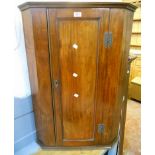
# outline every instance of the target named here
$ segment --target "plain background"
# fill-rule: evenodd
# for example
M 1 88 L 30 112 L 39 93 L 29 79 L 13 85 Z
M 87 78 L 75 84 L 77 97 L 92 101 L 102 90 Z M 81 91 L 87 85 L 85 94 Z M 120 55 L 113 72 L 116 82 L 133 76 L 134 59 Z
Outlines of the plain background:
M 13 78 L 15 73 L 14 66 L 17 62 L 14 62 L 14 51 L 15 47 L 14 32 L 14 17 L 15 13 L 14 6 L 20 1 L 7 0 L 3 0 L 0 4 L 0 155 L 10 155 L 14 154 L 14 106 L 13 101 L 14 93 L 14 80 Z M 141 102 L 142 108 L 142 148 L 141 153 L 145 155 L 152 155 L 154 151 L 155 127 L 155 19 L 155 7 L 154 9 L 155 3 L 153 0 L 142 0 L 142 104 Z

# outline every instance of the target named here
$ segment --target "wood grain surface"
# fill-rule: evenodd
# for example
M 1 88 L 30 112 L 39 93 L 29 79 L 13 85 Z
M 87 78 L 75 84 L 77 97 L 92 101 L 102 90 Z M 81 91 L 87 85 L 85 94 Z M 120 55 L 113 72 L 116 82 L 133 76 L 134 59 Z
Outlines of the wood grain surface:
M 23 17 L 24 31 L 26 48 L 27 56 L 30 81 L 31 86 L 31 90 L 34 108 L 36 120 L 36 123 L 38 139 L 43 143 L 48 146 L 52 146 L 55 142 L 55 138 L 53 122 L 53 114 L 51 88 L 50 71 L 49 58 L 48 45 L 47 28 L 46 13 L 46 9 L 34 9 L 32 10 L 28 10 L 24 11 L 22 15 Z
M 130 6 L 133 10 L 129 11 L 128 5 L 121 4 L 117 5 L 113 4 L 111 8 L 106 7 L 111 3 L 106 4 L 104 8 L 95 8 L 100 4 L 88 5 L 88 8 L 81 7 L 75 7 L 71 8 L 71 3 L 68 8 L 46 8 L 40 3 L 42 7 L 40 8 L 23 9 L 22 13 L 27 54 L 30 79 L 37 129 L 38 139 L 44 146 L 68 147 L 85 146 L 111 146 L 117 139 L 120 133 L 122 142 L 124 130 L 127 88 L 127 82 L 128 56 L 133 14 L 134 7 Z M 112 44 L 105 48 L 104 41 L 104 33 L 112 34 Z M 103 133 L 98 132 L 98 125 L 103 123 L 104 127 Z M 120 143 L 120 151 L 122 147 L 122 143 Z M 123 117 L 120 113 L 123 112 Z

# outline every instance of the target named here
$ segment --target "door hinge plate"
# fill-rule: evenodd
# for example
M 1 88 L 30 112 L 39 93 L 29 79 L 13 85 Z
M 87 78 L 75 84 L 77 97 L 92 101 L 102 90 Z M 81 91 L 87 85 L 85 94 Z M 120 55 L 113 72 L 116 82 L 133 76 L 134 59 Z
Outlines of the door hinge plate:
M 98 133 L 101 134 L 104 132 L 104 127 L 105 129 L 104 124 L 98 124 Z
M 112 46 L 112 40 L 113 42 L 112 36 L 112 32 L 105 32 L 104 35 L 104 47 L 107 48 Z
M 104 35 L 104 47 L 107 48 L 108 46 L 108 35 L 109 37 L 108 32 L 105 32 Z
M 109 32 L 109 36 L 108 40 L 109 38 L 108 43 L 108 47 L 111 47 L 112 45 L 112 32 Z

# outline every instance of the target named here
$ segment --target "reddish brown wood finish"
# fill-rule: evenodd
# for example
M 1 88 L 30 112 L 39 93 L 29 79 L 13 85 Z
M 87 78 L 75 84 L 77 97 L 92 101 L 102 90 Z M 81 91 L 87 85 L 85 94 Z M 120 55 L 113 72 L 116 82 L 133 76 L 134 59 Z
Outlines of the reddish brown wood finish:
M 116 140 L 120 131 L 121 142 L 119 147 L 121 151 L 122 146 L 127 96 L 127 80 L 128 78 L 126 73 L 128 65 L 127 63 L 133 14 L 131 10 L 136 8 L 132 6 L 127 7 L 127 4 L 112 5 L 107 8 L 111 3 L 106 4 L 104 9 L 104 4 L 94 4 L 94 9 L 92 3 L 79 8 L 75 5 L 72 9 L 73 4 L 66 5 L 67 8 L 63 8 L 63 3 L 55 8 L 50 5 L 48 9 L 40 3 L 42 8 L 38 8 L 37 3 L 33 4 L 34 8 L 30 8 L 31 2 L 28 7 L 21 6 L 22 10 L 25 39 L 27 54 L 30 79 L 37 128 L 38 138 L 44 146 L 103 146 L 110 146 Z M 112 32 L 113 39 L 112 46 L 106 48 L 104 45 L 104 32 Z M 98 124 L 104 124 L 104 131 L 102 134 L 98 132 Z M 81 12 L 82 16 L 78 18 L 73 17 L 73 12 Z M 76 49 L 71 46 L 76 43 L 79 47 Z M 54 80 L 58 80 L 58 88 L 54 84 Z M 74 97 L 74 93 L 79 94 L 78 98 Z M 73 73 L 77 73 L 78 77 L 73 77 Z M 125 114 L 121 116 L 121 110 Z M 124 95 L 126 97 L 123 102 Z
M 59 29 L 60 49 L 60 57 L 61 91 L 62 116 L 63 128 L 63 137 L 65 141 L 72 140 L 70 141 L 83 140 L 93 140 L 94 138 L 95 126 L 94 122 L 95 122 L 94 118 L 95 114 L 95 87 L 97 71 L 97 56 L 98 48 L 97 50 L 98 38 L 98 19 L 94 20 L 84 19 L 86 20 L 62 20 L 62 22 L 60 18 L 58 25 Z M 76 45 L 79 47 L 75 49 L 71 46 Z M 76 74 L 79 76 L 75 77 L 72 75 Z M 77 97 L 73 96 L 77 94 Z
M 52 101 L 51 90 L 50 69 L 49 60 L 48 45 L 47 28 L 46 13 L 46 9 L 33 9 L 31 10 L 27 10 L 22 13 L 23 18 L 24 30 L 26 48 L 28 61 L 28 65 L 30 78 L 31 89 L 34 108 L 36 120 L 36 123 L 38 138 L 43 144 L 47 146 L 51 146 L 55 144 L 54 126 L 53 121 L 53 114 Z
M 19 6 L 19 7 L 22 11 L 30 8 L 114 8 L 127 9 L 131 11 L 134 11 L 137 7 L 130 3 L 120 2 L 26 2 L 20 5 Z
M 119 116 L 120 112 L 119 114 L 120 103 L 118 102 L 119 96 L 118 98 L 119 92 L 119 84 L 120 78 L 119 74 L 121 71 L 120 72 L 121 61 L 120 63 L 122 52 L 121 48 L 122 42 L 122 35 L 123 27 L 122 10 L 115 10 L 111 9 L 110 12 L 110 18 L 109 16 L 110 21 L 108 31 L 112 32 L 113 38 L 113 42 L 112 47 L 108 48 L 106 48 L 106 52 L 100 51 L 99 62 L 98 91 L 97 99 L 100 104 L 100 108 L 102 112 L 102 123 L 105 124 L 105 131 L 101 138 L 100 143 L 103 144 L 111 144 L 118 135 Z M 116 17 L 114 14 L 115 12 L 117 15 Z M 119 29 L 117 28 L 117 29 L 114 27 L 120 27 Z M 103 44 L 103 49 L 105 48 Z
M 124 62 L 127 62 L 127 59 L 123 56 L 128 55 L 128 51 L 125 51 L 123 47 L 125 43 L 126 40 L 124 32 L 125 27 L 124 26 L 125 19 L 126 17 L 124 15 L 126 10 L 120 9 L 110 9 L 109 28 L 109 32 L 112 32 L 113 38 L 113 42 L 111 47 L 107 49 L 105 53 L 101 51 L 99 58 L 99 72 L 98 83 L 99 81 L 98 88 L 98 98 L 97 96 L 98 101 L 101 105 L 98 109 L 102 110 L 102 121 L 104 125 L 105 123 L 105 131 L 101 139 L 100 140 L 102 144 L 109 145 L 118 137 L 119 126 L 120 118 L 120 113 L 122 98 L 122 88 L 124 87 L 122 79 L 125 71 L 125 66 Z
M 132 26 L 131 24 L 133 20 L 133 13 L 127 10 L 125 10 L 124 17 L 125 15 L 124 24 L 124 39 L 123 46 L 122 46 L 124 51 L 123 62 L 122 61 L 123 65 L 122 64 L 123 68 L 122 77 L 123 88 L 121 88 L 122 90 L 122 96 L 124 96 L 125 97 L 121 104 L 121 118 L 120 123 L 119 140 L 119 146 L 118 144 L 119 155 L 123 155 L 123 149 L 124 135 L 125 125 L 126 117 L 127 103 L 128 95 L 128 91 L 129 75 L 130 75 L 128 71 L 130 71 L 130 64 L 134 59 L 132 61 L 128 62 L 129 51 L 130 47 L 130 43 L 132 30 Z
M 58 139 L 61 140 L 56 143 L 59 145 L 75 146 L 76 145 L 92 145 L 97 144 L 96 138 L 96 126 L 97 128 L 96 120 L 100 119 L 100 115 L 103 113 L 96 112 L 96 87 L 98 65 L 98 57 L 99 51 L 102 47 L 103 41 L 103 33 L 108 27 L 108 23 L 109 9 L 99 9 L 101 10 L 93 9 L 57 9 L 55 12 L 52 8 L 50 11 L 49 9 L 51 45 L 53 45 L 51 48 L 52 53 L 51 56 L 52 63 L 54 60 L 53 71 L 53 79 L 61 80 L 61 86 L 55 89 L 55 98 L 57 135 Z M 73 17 L 73 12 L 78 11 L 82 12 L 82 18 L 77 19 Z M 78 46 L 78 49 L 74 49 L 72 46 L 75 42 Z M 74 78 L 72 75 L 74 72 L 78 74 L 78 78 Z M 79 97 L 77 98 L 73 97 L 74 93 L 78 93 Z M 56 36 L 53 38 L 51 37 Z

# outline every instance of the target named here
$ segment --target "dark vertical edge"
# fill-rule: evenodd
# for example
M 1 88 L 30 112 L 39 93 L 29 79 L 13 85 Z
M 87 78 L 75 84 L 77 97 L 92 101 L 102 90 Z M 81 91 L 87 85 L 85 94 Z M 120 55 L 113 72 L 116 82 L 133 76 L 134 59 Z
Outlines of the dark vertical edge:
M 49 19 L 50 21 L 49 14 L 49 10 L 50 9 L 46 8 L 46 13 L 47 23 L 47 27 L 48 41 L 48 47 L 49 55 L 49 59 L 50 65 L 49 63 L 50 67 L 50 75 L 51 83 L 51 87 L 52 93 L 51 91 L 52 99 L 52 105 L 53 117 L 54 129 L 54 133 L 55 137 L 54 138 L 56 143 L 56 131 L 55 126 L 56 128 L 55 121 L 56 123 L 55 117 L 55 113 L 54 108 L 55 110 L 55 106 L 54 101 L 55 103 L 54 96 L 54 88 L 53 77 L 53 73 L 52 69 L 51 65 L 52 67 L 51 52 L 51 48 L 52 44 L 51 46 L 50 30 L 50 23 Z
M 59 24 L 60 20 L 58 17 L 56 20 L 56 24 L 55 22 L 56 26 L 56 31 L 57 37 L 58 51 L 58 57 L 59 71 L 59 81 L 58 79 L 59 83 L 59 90 L 60 100 L 59 98 L 60 105 L 59 110 L 61 115 L 60 119 L 61 123 L 61 132 L 62 136 L 61 134 L 62 139 L 61 137 L 62 141 L 63 144 L 64 140 L 64 135 L 63 120 L 63 113 L 62 98 L 62 83 L 61 79 L 62 75 L 61 72 L 62 74 L 61 67 L 60 54 L 60 50 L 61 44 L 60 39 Z
M 52 63 L 51 65 L 53 75 L 52 73 L 52 76 L 53 80 L 55 79 L 59 81 L 59 86 L 56 90 L 53 85 L 53 89 L 54 105 L 55 117 L 55 126 L 56 142 L 56 146 L 61 146 L 62 144 L 62 119 L 60 109 L 60 77 L 60 73 L 58 67 L 59 69 L 59 63 L 58 45 L 58 34 L 56 30 L 56 9 L 52 8 L 54 9 L 50 8 L 52 9 L 48 9 L 48 20 L 49 24 L 48 28 L 50 40 L 50 59 Z

